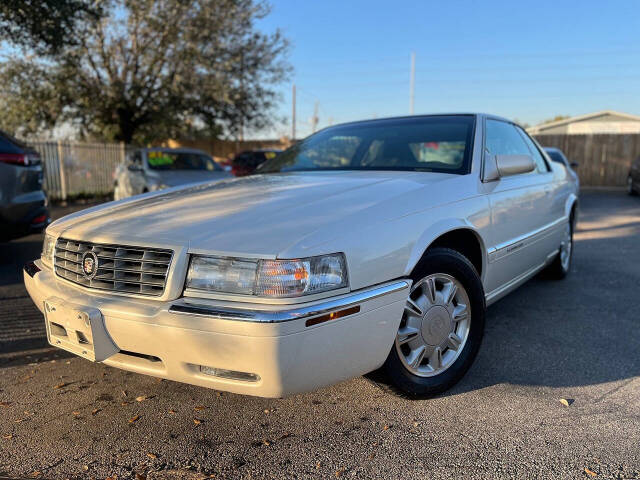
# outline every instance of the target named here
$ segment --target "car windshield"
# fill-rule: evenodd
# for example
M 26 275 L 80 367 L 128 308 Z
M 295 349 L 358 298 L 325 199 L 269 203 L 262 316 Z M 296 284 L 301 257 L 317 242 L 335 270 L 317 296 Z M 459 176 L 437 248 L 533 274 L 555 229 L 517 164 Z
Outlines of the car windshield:
M 182 152 L 154 151 L 149 151 L 147 155 L 147 161 L 150 168 L 156 170 L 193 170 L 216 171 L 220 171 L 221 167 L 216 164 L 211 157 L 200 153 Z
M 261 173 L 323 170 L 406 170 L 465 174 L 469 172 L 470 156 L 472 146 L 475 117 L 470 115 L 451 115 L 445 116 L 416 117 L 363 122 L 331 127 L 309 137 L 262 164 L 257 171 Z

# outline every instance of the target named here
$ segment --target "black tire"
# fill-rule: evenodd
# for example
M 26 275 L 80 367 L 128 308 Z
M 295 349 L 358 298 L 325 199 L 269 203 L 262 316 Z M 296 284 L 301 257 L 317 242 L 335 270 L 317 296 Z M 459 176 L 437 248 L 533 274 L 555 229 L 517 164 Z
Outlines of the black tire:
M 474 267 L 468 259 L 456 251 L 445 248 L 435 248 L 428 251 L 414 271 L 412 275 L 414 282 L 429 275 L 437 273 L 444 273 L 453 277 L 462 284 L 469 298 L 471 310 L 471 316 L 470 329 L 467 340 L 462 351 L 453 364 L 440 374 L 430 377 L 421 377 L 410 372 L 404 365 L 400 359 L 394 343 L 384 365 L 381 370 L 387 380 L 399 393 L 409 397 L 418 398 L 428 398 L 446 391 L 458 382 L 464 375 L 471 365 L 477 354 L 483 337 L 486 309 L 484 292 L 482 283 Z
M 633 185 L 633 181 L 631 176 L 629 176 L 627 182 L 627 191 L 630 196 L 637 196 L 638 194 L 638 192 L 634 189 Z
M 572 263 L 573 249 L 574 218 L 572 213 L 570 220 L 570 235 L 572 247 L 570 251 L 568 267 L 565 269 L 562 265 L 561 256 L 561 252 L 559 252 L 551 264 L 547 267 L 546 272 L 548 277 L 555 280 L 561 280 L 567 277 L 570 271 Z

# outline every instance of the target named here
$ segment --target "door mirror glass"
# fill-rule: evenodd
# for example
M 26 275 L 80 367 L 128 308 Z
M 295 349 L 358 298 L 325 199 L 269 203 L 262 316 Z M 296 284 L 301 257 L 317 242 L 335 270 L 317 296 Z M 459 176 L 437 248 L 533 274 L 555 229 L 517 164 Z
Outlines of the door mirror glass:
M 138 172 L 142 171 L 142 167 L 140 165 L 136 164 L 129 164 L 127 167 L 129 171 L 134 172 Z
M 579 167 L 579 163 L 577 162 L 571 162 L 570 165 L 571 168 L 574 169 L 578 168 Z
M 534 160 L 530 155 L 496 155 L 495 157 L 497 169 L 500 177 L 502 177 L 520 174 L 532 172 L 536 167 Z

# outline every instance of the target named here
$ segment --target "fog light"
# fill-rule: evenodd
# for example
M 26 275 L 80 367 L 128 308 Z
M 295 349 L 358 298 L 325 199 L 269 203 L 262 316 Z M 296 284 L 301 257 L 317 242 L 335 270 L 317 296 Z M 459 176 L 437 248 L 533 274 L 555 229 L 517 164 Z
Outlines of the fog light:
M 242 372 L 223 369 L 211 367 L 204 366 L 200 366 L 200 371 L 204 374 L 227 379 L 243 381 L 252 382 L 256 382 L 260 380 L 259 375 L 251 373 Z

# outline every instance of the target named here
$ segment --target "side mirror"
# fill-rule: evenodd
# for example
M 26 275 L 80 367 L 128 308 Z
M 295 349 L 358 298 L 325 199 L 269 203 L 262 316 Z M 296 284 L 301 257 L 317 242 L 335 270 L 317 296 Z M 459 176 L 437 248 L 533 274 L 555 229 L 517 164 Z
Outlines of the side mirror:
M 128 170 L 132 172 L 138 172 L 142 171 L 142 167 L 140 165 L 134 164 L 129 164 L 127 167 Z
M 570 167 L 573 169 L 575 169 L 579 167 L 579 163 L 577 162 L 570 162 Z
M 533 159 L 530 155 L 496 155 L 495 157 L 497 169 L 500 177 L 508 176 L 526 173 L 533 171 L 535 168 L 535 163 Z

